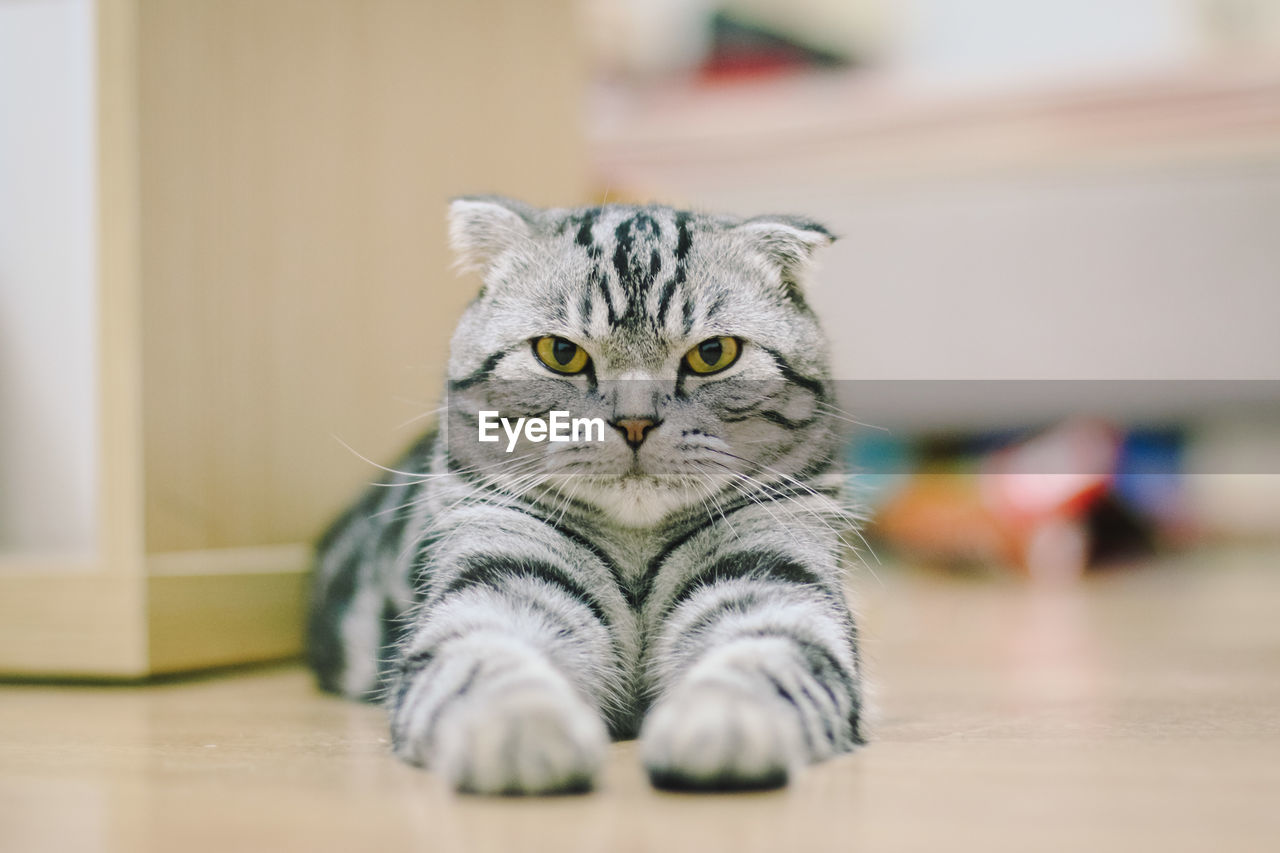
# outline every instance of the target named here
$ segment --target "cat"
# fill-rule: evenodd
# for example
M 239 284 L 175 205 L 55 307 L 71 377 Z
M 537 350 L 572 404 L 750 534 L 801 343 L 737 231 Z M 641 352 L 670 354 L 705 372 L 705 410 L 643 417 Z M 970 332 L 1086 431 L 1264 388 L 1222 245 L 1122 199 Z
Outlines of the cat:
M 351 697 L 386 700 L 395 755 L 443 775 L 458 790 L 484 793 L 552 793 L 590 789 L 610 740 L 637 737 L 651 783 L 667 789 L 750 789 L 783 786 L 799 768 L 862 744 L 862 677 L 855 624 L 843 591 L 845 510 L 838 427 L 823 335 L 804 294 L 812 253 L 835 239 L 824 226 L 790 215 L 739 219 L 654 205 L 540 209 L 496 196 L 455 199 L 450 208 L 450 239 L 461 267 L 481 273 L 483 288 L 465 311 L 452 340 L 445 403 L 438 424 L 333 525 L 318 545 L 308 618 L 308 659 L 321 688 Z M 485 418 L 545 418 L 556 411 L 607 422 L 609 434 L 569 441 L 533 441 L 530 432 L 481 441 Z

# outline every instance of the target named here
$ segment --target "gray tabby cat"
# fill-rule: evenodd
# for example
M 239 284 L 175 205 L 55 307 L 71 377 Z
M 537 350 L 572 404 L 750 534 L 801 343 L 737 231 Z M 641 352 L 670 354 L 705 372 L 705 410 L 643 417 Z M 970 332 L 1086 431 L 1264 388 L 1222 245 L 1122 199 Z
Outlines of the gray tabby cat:
M 822 335 L 803 294 L 802 279 L 812 251 L 833 239 L 819 224 L 780 215 L 739 220 L 647 205 L 541 210 L 498 197 L 473 197 L 452 203 L 450 236 L 462 266 L 481 271 L 485 287 L 465 311 L 452 342 L 447 399 L 439 432 L 427 435 L 331 529 L 320 544 L 309 618 L 309 660 L 323 688 L 353 697 L 387 699 L 395 754 L 435 770 L 462 791 L 538 793 L 590 788 L 612 738 L 640 737 L 643 760 L 653 782 L 661 787 L 730 789 L 779 786 L 801 765 L 847 751 L 860 743 L 861 679 L 854 623 L 843 594 L 840 444 Z M 605 440 L 568 442 L 479 441 L 480 411 L 544 419 L 554 409 L 608 421 Z

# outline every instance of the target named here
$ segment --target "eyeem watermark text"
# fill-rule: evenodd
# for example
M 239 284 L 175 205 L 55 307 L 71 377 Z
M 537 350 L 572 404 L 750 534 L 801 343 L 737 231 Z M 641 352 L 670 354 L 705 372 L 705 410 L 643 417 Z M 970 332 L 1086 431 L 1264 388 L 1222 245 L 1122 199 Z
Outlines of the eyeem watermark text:
M 547 419 L 536 417 L 511 419 L 500 416 L 500 412 L 483 410 L 478 412 L 478 441 L 483 442 L 500 442 L 499 427 L 505 432 L 507 439 L 506 453 L 513 452 L 522 432 L 529 442 L 539 443 L 545 440 L 554 442 L 605 441 L 606 424 L 603 418 L 571 418 L 568 411 L 552 410 Z

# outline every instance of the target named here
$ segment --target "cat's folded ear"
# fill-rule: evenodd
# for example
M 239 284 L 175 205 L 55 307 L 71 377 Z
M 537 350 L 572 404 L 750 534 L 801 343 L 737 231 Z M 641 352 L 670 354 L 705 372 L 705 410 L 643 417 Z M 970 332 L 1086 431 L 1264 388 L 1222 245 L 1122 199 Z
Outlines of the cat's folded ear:
M 744 221 L 734 228 L 735 232 L 747 241 L 753 249 L 761 253 L 778 271 L 785 287 L 798 287 L 802 285 L 812 262 L 814 251 L 833 242 L 836 238 L 834 234 L 821 224 L 801 217 L 782 215 L 766 215 L 752 218 Z
M 507 252 L 521 249 L 531 244 L 533 237 L 534 220 L 538 212 L 536 208 L 518 201 L 497 196 L 466 196 L 452 200 L 448 214 L 450 244 L 456 256 L 456 266 L 461 269 L 486 274 L 497 258 Z

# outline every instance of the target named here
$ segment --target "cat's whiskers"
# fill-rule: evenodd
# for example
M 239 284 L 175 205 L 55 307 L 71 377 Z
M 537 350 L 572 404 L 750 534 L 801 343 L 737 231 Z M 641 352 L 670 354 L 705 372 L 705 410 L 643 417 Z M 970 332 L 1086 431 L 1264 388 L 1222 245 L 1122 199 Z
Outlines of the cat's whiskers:
M 506 461 L 490 465 L 478 467 L 463 466 L 454 471 L 430 476 L 437 477 L 448 477 L 463 474 L 470 475 L 497 469 L 510 469 L 513 465 Z M 430 500 L 430 495 L 424 491 L 422 495 L 415 497 L 403 504 L 373 514 L 369 517 L 378 517 L 401 510 L 420 506 Z M 370 485 L 378 486 L 411 488 L 423 484 L 416 482 L 414 483 L 375 483 Z M 521 465 L 526 461 L 532 466 L 536 466 L 539 461 L 535 459 L 519 460 L 515 466 L 518 473 L 521 469 Z
M 418 423 L 434 415 L 436 415 L 449 409 L 449 405 L 445 404 L 428 410 L 416 415 L 392 428 L 397 431 Z M 405 402 L 409 404 L 418 406 L 425 405 L 417 401 L 405 400 L 402 398 L 395 398 L 400 402 Z
M 439 525 L 452 513 L 465 509 L 472 505 L 479 506 L 491 505 L 491 499 L 482 494 L 469 493 L 438 511 L 436 521 Z M 427 538 L 431 536 L 435 529 L 431 526 L 427 526 L 398 554 L 397 563 L 405 560 L 409 554 L 416 551 Z M 522 484 L 525 479 L 536 477 L 539 473 L 536 469 L 540 467 L 540 459 L 529 458 L 524 466 L 517 469 L 516 482 Z M 465 528 L 455 525 L 438 539 L 443 545 Z M 424 496 L 423 501 L 428 502 L 431 496 Z
M 855 535 L 878 564 L 882 564 L 877 554 L 857 525 L 852 514 L 829 497 L 797 480 L 779 472 L 774 472 L 782 477 L 793 480 L 795 486 L 808 491 L 812 497 L 820 498 L 829 504 L 836 503 L 834 517 L 850 522 L 839 528 L 835 527 L 822 511 L 809 507 L 803 502 L 774 503 L 784 507 L 787 512 L 803 511 L 820 523 L 843 545 L 853 553 L 877 582 L 883 587 L 883 581 L 872 566 L 862 556 L 863 548 L 845 539 L 845 532 L 850 532 Z M 758 490 L 754 498 L 758 501 L 763 499 L 759 497 L 758 491 L 773 491 L 777 488 L 740 472 L 736 472 L 744 481 L 748 481 Z M 744 496 L 753 500 L 753 495 L 747 493 L 743 490 Z
M 857 419 L 827 400 L 818 399 L 815 404 L 827 416 L 856 426 L 888 433 L 892 432 L 891 428 L 865 422 Z
M 689 481 L 696 487 L 705 491 L 706 497 L 702 502 L 705 509 L 709 505 L 715 509 L 725 526 L 733 533 L 736 540 L 741 544 L 743 540 L 741 533 L 736 526 L 730 523 L 722 505 L 717 498 L 717 493 L 711 486 L 696 479 Z M 710 509 L 706 509 L 709 521 L 714 521 Z

